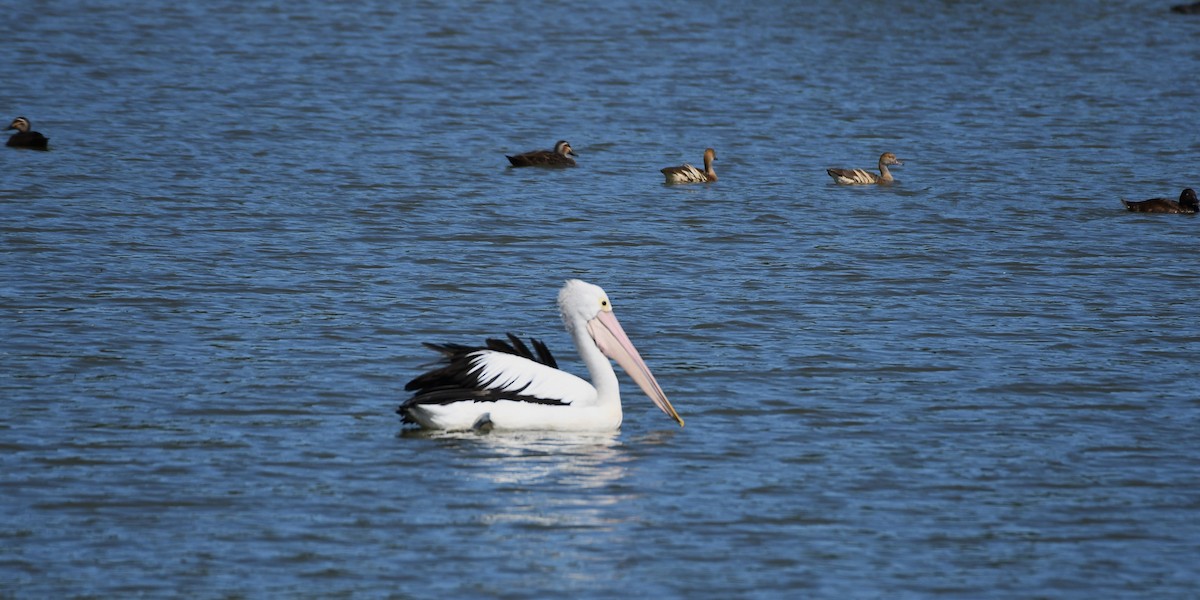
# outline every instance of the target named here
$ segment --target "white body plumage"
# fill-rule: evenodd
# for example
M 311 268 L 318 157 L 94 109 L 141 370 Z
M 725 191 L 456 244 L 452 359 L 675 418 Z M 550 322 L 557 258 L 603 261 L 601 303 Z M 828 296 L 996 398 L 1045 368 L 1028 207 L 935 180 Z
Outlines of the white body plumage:
M 491 339 L 486 348 L 426 344 L 446 354 L 447 364 L 411 380 L 405 388 L 416 393 L 396 410 L 406 421 L 428 429 L 457 430 L 488 428 L 502 430 L 612 431 L 620 427 L 623 418 L 618 381 L 609 359 L 616 360 L 658 407 L 682 425 L 683 423 L 614 316 L 607 295 L 600 287 L 577 280 L 569 280 L 560 292 L 558 302 L 563 319 L 591 376 L 591 383 L 560 370 L 544 345 L 534 340 L 536 356 L 518 339 L 510 335 L 511 344 Z

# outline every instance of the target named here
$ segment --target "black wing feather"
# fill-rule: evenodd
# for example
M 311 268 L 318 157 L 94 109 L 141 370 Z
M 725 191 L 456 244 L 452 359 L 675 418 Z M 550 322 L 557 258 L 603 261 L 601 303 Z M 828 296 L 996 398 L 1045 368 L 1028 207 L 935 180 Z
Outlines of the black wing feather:
M 474 353 L 483 350 L 490 350 L 519 356 L 557 369 L 557 363 L 544 343 L 534 338 L 530 338 L 534 351 L 518 338 L 509 332 L 507 341 L 494 338 L 487 339 L 484 346 L 471 346 L 450 343 L 438 344 L 425 342 L 424 346 L 441 354 L 443 358 L 436 367 L 414 378 L 405 385 L 405 390 L 414 392 L 413 396 L 400 405 L 397 412 L 403 416 L 403 422 L 412 422 L 404 410 L 409 407 L 422 404 L 445 404 L 470 399 L 478 401 L 518 400 L 543 404 L 561 405 L 565 403 L 557 399 L 545 399 L 522 395 L 522 390 L 508 390 L 486 389 L 492 381 L 482 381 L 477 374 L 472 372 Z
M 538 358 L 536 360 L 552 368 L 558 369 L 557 363 L 551 354 L 547 346 L 539 340 L 532 338 L 530 339 L 537 353 Z

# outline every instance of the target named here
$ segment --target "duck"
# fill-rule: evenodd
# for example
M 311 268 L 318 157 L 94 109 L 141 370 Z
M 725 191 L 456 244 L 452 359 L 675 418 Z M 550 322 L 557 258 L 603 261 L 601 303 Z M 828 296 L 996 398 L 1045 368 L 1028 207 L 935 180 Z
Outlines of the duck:
M 6 143 L 8 147 L 24 148 L 46 150 L 48 142 L 48 138 L 36 131 L 31 131 L 31 125 L 29 119 L 18 115 L 12 122 L 7 129 L 16 129 L 17 133 L 9 137 Z
M 904 165 L 892 152 L 885 152 L 880 156 L 878 166 L 880 172 L 879 176 L 867 170 L 857 169 L 827 169 L 827 174 L 833 178 L 837 183 L 850 185 L 855 184 L 884 184 L 891 183 L 895 180 L 886 166 L 891 165 Z
M 709 183 L 717 181 L 717 176 L 711 164 L 717 159 L 715 151 L 712 147 L 705 149 L 703 156 L 704 171 L 702 171 L 689 164 L 664 168 L 660 170 L 668 184 L 687 183 Z
M 1188 4 L 1183 4 L 1172 6 L 1170 10 L 1173 12 L 1181 14 L 1200 14 L 1200 1 Z
M 506 157 L 513 167 L 575 167 L 577 162 L 571 157 L 577 157 L 570 144 L 564 140 L 560 140 L 555 145 L 553 150 L 537 150 Z
M 1142 201 L 1127 201 L 1122 198 L 1121 202 L 1128 211 L 1135 212 L 1179 214 L 1194 214 L 1200 211 L 1200 203 L 1194 190 L 1186 187 L 1181 193 L 1178 201 L 1167 198 L 1155 198 Z

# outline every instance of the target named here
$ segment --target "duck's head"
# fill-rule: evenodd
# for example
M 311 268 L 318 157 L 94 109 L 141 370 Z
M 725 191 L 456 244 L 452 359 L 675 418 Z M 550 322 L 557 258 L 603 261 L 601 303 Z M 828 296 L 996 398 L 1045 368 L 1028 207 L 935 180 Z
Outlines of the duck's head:
M 881 155 L 879 163 L 882 165 L 903 165 L 903 162 L 897 158 L 895 154 L 891 152 L 886 152 Z
M 569 143 L 564 140 L 560 140 L 555 145 L 555 153 L 561 155 L 566 156 L 577 157 Z
M 15 129 L 21 132 L 26 132 L 30 130 L 31 126 L 29 121 L 24 117 L 19 116 L 13 120 L 7 129 Z
M 1181 193 L 1179 200 L 1181 205 L 1190 207 L 1194 209 L 1200 208 L 1200 203 L 1194 190 L 1190 188 L 1185 188 Z

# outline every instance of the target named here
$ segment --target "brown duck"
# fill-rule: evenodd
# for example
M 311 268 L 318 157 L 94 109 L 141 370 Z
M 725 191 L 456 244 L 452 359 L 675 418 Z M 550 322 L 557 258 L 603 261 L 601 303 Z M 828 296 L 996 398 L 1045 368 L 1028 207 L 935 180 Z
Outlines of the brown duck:
M 885 152 L 880 156 L 878 164 L 880 174 L 876 174 L 867 170 L 859 169 L 847 169 L 833 168 L 827 169 L 827 174 L 840 184 L 852 185 L 857 184 L 881 184 L 892 183 L 894 179 L 888 168 L 888 165 L 904 165 L 892 152 Z
M 577 156 L 567 141 L 563 140 L 556 143 L 553 150 L 538 150 L 506 157 L 513 167 L 572 167 L 577 165 L 573 157 Z
M 42 134 L 35 131 L 31 131 L 31 125 L 28 119 L 19 116 L 13 120 L 7 129 L 16 129 L 17 133 L 9 137 L 6 143 L 7 147 L 25 148 L 43 150 L 47 150 L 48 139 Z
M 1123 199 L 1121 201 L 1127 210 L 1135 212 L 1182 214 L 1194 214 L 1200 211 L 1197 196 L 1193 189 L 1187 188 L 1181 192 L 1178 202 L 1167 198 L 1155 198 L 1142 201 L 1127 201 Z
M 716 154 L 714 148 L 708 148 L 704 151 L 703 160 L 704 170 L 702 171 L 689 164 L 663 168 L 659 171 L 664 175 L 666 183 L 706 183 L 718 181 L 712 164 L 716 159 Z

